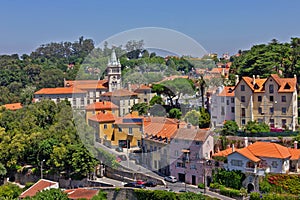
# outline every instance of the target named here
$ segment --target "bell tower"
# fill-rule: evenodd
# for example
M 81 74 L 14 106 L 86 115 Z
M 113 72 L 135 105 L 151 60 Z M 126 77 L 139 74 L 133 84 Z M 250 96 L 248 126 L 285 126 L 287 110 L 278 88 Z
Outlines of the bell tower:
M 110 59 L 109 59 L 107 67 L 108 83 L 109 92 L 112 92 L 116 90 L 121 89 L 121 65 L 119 59 L 117 59 L 116 54 L 114 49 L 113 48 L 111 55 Z

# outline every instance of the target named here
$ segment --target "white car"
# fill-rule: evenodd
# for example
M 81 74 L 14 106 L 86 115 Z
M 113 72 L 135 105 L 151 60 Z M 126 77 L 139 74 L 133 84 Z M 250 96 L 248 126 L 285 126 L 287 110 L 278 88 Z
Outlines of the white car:
M 165 180 L 173 183 L 176 182 L 177 182 L 177 178 L 173 176 L 168 176 L 163 179 Z

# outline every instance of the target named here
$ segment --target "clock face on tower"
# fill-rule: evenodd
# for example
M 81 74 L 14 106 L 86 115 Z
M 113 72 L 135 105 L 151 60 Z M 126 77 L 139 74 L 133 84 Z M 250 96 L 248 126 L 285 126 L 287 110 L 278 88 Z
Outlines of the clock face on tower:
M 116 76 L 113 76 L 112 79 L 115 80 L 116 80 Z

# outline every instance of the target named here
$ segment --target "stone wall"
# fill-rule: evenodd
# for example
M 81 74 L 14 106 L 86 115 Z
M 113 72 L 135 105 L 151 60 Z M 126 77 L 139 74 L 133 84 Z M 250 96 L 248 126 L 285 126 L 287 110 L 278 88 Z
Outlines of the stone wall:
M 112 200 L 137 200 L 137 198 L 134 192 L 134 189 L 130 188 L 101 188 L 101 190 L 107 193 L 107 199 Z

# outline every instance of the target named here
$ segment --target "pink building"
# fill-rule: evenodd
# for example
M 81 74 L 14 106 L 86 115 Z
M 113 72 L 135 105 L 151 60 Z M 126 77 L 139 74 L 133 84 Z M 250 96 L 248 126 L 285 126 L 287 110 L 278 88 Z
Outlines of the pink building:
M 211 162 L 210 160 L 213 153 L 214 140 L 213 139 L 212 132 L 208 129 L 201 129 L 183 128 L 179 128 L 171 138 L 170 149 L 170 169 L 171 175 L 176 177 L 178 181 L 184 182 L 190 184 L 196 185 L 200 183 L 206 183 L 210 182 L 211 178 Z

